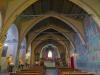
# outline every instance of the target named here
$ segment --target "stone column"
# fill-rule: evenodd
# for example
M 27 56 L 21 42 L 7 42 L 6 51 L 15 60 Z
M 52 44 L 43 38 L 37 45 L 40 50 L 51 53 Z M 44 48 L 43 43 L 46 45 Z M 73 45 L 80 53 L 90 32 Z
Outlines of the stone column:
M 32 65 L 35 61 L 34 50 L 34 46 L 32 42 L 32 48 L 31 53 L 31 57 L 32 61 L 31 59 L 31 63 Z
M 18 48 L 16 53 L 15 66 L 15 71 L 18 70 L 19 62 L 19 55 L 21 46 L 21 42 L 20 37 L 18 43 Z

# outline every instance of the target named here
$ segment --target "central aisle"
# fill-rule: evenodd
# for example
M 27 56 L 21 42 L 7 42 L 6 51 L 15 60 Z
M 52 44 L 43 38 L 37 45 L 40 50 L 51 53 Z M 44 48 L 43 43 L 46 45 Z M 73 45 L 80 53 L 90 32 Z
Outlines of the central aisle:
M 47 68 L 46 73 L 45 75 L 58 75 L 57 71 L 55 70 L 57 69 L 48 69 Z

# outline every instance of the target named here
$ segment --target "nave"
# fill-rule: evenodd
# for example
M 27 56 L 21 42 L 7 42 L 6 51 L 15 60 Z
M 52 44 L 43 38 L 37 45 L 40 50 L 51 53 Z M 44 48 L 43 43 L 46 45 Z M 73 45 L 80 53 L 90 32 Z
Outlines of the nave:
M 33 74 L 40 75 L 46 75 L 44 74 L 49 75 L 49 74 L 56 75 L 66 75 L 69 73 L 72 75 L 76 73 L 82 74 L 83 75 L 87 75 L 91 73 L 95 75 L 100 75 L 100 7 L 100 0 L 0 0 L 0 71 L 2 75 L 9 75 L 14 73 L 14 75 L 26 75 L 27 73 L 31 75 Z

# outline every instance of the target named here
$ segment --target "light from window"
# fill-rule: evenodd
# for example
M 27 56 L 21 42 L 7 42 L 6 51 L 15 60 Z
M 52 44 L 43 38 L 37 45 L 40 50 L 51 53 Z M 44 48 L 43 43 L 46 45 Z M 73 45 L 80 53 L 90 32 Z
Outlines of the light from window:
M 52 58 L 52 51 L 49 51 L 48 54 L 48 58 Z

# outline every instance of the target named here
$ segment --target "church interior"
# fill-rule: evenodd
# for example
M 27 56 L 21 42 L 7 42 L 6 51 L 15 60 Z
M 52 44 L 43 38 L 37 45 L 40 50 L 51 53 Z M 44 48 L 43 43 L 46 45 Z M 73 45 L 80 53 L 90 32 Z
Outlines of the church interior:
M 0 75 L 100 75 L 100 0 L 0 0 Z

